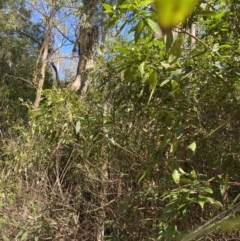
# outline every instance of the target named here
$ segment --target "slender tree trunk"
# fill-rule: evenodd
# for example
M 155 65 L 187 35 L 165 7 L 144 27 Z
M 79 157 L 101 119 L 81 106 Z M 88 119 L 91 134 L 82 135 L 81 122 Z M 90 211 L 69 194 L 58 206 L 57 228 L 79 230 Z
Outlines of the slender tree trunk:
M 57 86 L 60 90 L 62 88 L 62 84 L 60 78 L 59 77 L 58 70 L 54 63 L 55 62 L 51 62 L 52 67 L 55 73 L 56 80 Z
M 107 219 L 105 207 L 108 202 L 109 202 L 108 197 L 108 193 L 109 185 L 108 180 L 110 179 L 109 174 L 109 151 L 108 147 L 103 147 L 102 152 L 102 154 L 105 159 L 102 164 L 101 169 L 102 176 L 101 179 L 101 188 L 100 186 L 101 193 L 99 201 L 100 207 L 101 207 L 99 211 L 98 210 L 98 215 L 96 227 L 96 241 L 104 241 L 105 239 L 105 233 L 106 227 L 105 223 Z M 106 97 L 103 103 L 103 134 L 107 136 L 109 132 L 108 128 L 106 127 L 107 119 L 110 110 L 109 107 L 109 102 L 108 104 L 107 99 Z M 105 91 L 106 92 L 107 94 L 107 87 Z
M 192 23 L 191 28 L 190 30 L 192 35 L 195 36 L 196 36 L 196 24 L 194 23 Z M 196 39 L 192 38 L 191 39 L 191 51 L 195 49 L 196 45 Z
M 45 36 L 44 41 L 41 48 L 41 53 L 39 54 L 42 54 L 41 61 L 42 59 L 40 70 L 40 76 L 35 100 L 34 105 L 35 108 L 38 108 L 40 103 L 42 91 L 43 86 L 45 78 L 45 74 L 47 66 L 47 62 L 49 47 L 50 40 L 52 28 L 53 28 L 53 22 L 56 10 L 56 1 L 57 0 L 53 1 L 53 6 L 52 6 L 48 22 L 48 26 L 47 31 Z M 37 79 L 37 70 L 34 77 L 34 79 Z

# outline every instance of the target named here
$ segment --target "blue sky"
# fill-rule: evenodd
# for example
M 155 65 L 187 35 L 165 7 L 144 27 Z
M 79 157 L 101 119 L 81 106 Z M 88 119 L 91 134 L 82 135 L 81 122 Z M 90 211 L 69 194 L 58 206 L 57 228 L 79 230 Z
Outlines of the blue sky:
M 58 28 L 62 32 L 70 39 L 73 41 L 76 39 L 75 32 L 77 22 L 79 17 L 68 14 L 70 8 L 62 7 L 56 14 L 56 21 L 57 28 L 53 28 L 52 34 L 54 37 L 54 49 L 57 53 L 52 56 L 49 56 L 49 60 L 54 62 L 58 69 L 61 80 L 66 78 L 65 74 L 68 69 L 76 70 L 78 59 L 75 53 L 76 58 L 71 59 L 73 47 L 73 43 L 66 39 L 57 29 Z M 37 1 L 37 5 L 33 5 L 30 1 L 26 1 L 26 6 L 34 11 L 32 13 L 31 19 L 33 23 L 37 23 L 44 24 L 44 15 L 49 15 L 50 9 L 47 5 L 45 1 Z M 66 80 L 69 81 L 71 80 Z

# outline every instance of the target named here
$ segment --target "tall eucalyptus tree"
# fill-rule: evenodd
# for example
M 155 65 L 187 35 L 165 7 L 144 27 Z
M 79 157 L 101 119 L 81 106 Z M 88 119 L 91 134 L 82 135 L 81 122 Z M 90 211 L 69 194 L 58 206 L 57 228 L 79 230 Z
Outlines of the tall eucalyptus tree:
M 100 28 L 99 21 L 99 10 L 101 1 L 97 0 L 89 1 L 83 0 L 79 6 L 80 21 L 79 34 L 75 47 L 78 47 L 79 59 L 76 76 L 74 80 L 71 84 L 70 89 L 73 91 L 80 91 L 80 93 L 85 93 L 87 90 L 89 80 L 87 74 L 87 69 L 91 68 L 93 63 L 93 59 L 94 51 L 99 40 L 99 26 Z

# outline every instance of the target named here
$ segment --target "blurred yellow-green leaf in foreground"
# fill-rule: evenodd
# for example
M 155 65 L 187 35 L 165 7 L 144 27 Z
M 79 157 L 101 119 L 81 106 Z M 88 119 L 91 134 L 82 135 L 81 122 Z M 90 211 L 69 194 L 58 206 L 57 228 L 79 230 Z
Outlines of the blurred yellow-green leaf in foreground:
M 169 32 L 176 26 L 182 22 L 184 22 L 189 15 L 194 11 L 194 9 L 198 2 L 198 0 L 155 0 L 157 14 L 158 16 L 158 22 L 163 34 L 167 34 Z

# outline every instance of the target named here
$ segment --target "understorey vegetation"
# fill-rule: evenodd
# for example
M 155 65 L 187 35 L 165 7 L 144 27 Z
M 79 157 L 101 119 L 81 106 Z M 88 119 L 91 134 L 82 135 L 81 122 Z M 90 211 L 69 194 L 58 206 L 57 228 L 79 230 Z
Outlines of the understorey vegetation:
M 72 1 L 64 0 L 18 1 L 7 0 L 0 4 L 0 239 L 6 241 L 18 240 L 25 241 L 42 241 L 46 240 L 65 241 L 143 241 L 236 240 L 240 238 L 239 204 L 240 200 L 240 75 L 240 1 L 220 0 L 198 1 L 193 11 L 179 25 L 166 29 L 161 26 L 154 0 L 78 0 Z

